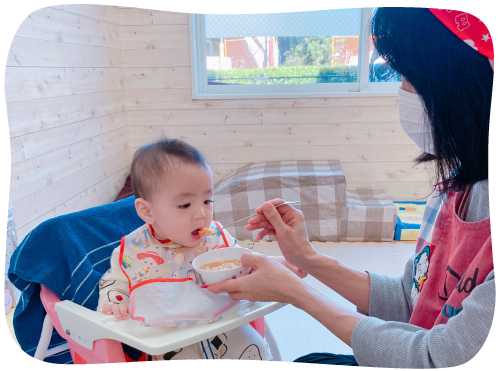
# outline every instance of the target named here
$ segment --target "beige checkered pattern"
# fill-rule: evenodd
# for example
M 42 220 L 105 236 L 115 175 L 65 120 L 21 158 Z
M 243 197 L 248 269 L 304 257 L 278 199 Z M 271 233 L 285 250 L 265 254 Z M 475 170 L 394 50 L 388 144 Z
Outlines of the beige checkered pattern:
M 225 177 L 215 185 L 214 200 L 214 219 L 219 221 L 223 226 L 255 213 L 255 209 L 267 200 L 279 198 L 289 201 L 302 201 L 299 205 L 293 205 L 304 213 L 306 226 L 310 241 L 340 241 L 340 234 L 342 209 L 345 209 L 345 177 L 339 161 L 332 160 L 328 161 L 280 161 L 248 164 Z M 237 239 L 246 240 L 255 240 L 258 231 L 249 231 L 245 229 L 246 221 L 242 221 L 237 225 L 227 228 L 228 232 Z
M 346 206 L 342 213 L 341 230 L 342 240 L 351 241 L 393 241 L 394 234 L 397 215 L 396 208 L 393 202 L 381 188 L 346 188 Z

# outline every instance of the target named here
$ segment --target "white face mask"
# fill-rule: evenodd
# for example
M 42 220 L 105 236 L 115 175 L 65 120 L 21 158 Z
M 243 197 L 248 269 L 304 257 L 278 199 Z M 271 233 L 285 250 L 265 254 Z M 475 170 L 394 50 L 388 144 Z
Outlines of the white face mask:
M 423 105 L 418 95 L 403 90 L 399 87 L 398 92 L 399 120 L 402 127 L 405 132 L 420 148 L 423 151 L 431 154 L 435 154 L 434 147 L 433 138 L 430 125 L 426 120 L 426 113 Z

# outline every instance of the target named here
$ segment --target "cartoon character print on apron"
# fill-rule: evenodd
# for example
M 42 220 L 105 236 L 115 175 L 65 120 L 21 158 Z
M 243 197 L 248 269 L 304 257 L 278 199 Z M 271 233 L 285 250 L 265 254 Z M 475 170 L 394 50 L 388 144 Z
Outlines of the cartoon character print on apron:
M 437 218 L 432 237 L 432 244 L 421 245 L 414 263 L 411 299 L 412 314 L 409 323 L 427 329 L 446 322 L 451 318 L 459 314 L 462 310 L 462 302 L 476 286 L 482 283 L 493 268 L 490 219 L 473 222 L 466 222 L 459 216 L 468 192 L 450 192 Z
M 168 240 L 159 240 L 154 237 L 154 230 L 152 226 L 145 225 L 122 238 L 120 252 L 120 266 L 129 283 L 130 295 L 130 317 L 146 326 L 165 327 L 172 327 L 194 325 L 218 320 L 249 303 L 232 300 L 227 294 L 214 294 L 205 289 L 206 285 L 192 267 L 192 261 L 199 255 L 211 249 L 230 247 L 223 231 L 218 223 L 213 221 L 210 227 L 218 231 L 217 235 L 202 239 L 197 247 L 185 247 Z

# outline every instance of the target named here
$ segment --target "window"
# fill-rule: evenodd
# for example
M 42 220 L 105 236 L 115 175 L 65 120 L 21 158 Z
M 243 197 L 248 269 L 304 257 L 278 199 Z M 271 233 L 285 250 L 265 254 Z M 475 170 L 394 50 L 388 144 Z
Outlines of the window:
M 396 72 L 389 68 L 375 50 L 369 33 L 372 8 L 353 8 L 305 12 L 265 14 L 193 14 L 190 19 L 193 95 L 193 99 L 268 98 L 350 96 L 395 95 L 401 79 Z

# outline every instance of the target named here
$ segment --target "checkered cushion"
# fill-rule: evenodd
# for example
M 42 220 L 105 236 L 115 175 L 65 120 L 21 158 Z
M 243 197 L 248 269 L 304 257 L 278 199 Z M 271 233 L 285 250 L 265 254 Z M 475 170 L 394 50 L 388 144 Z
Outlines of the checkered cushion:
M 396 219 L 396 208 L 393 202 L 381 188 L 346 188 L 346 207 L 343 211 L 341 225 L 342 235 L 342 239 L 348 241 L 393 241 Z
M 214 219 L 220 221 L 223 226 L 255 213 L 255 209 L 267 200 L 279 198 L 289 201 L 301 201 L 301 205 L 295 206 L 304 213 L 309 239 L 313 241 L 340 241 L 341 210 L 345 207 L 345 177 L 339 161 L 331 160 L 329 161 L 282 161 L 258 163 L 251 163 L 237 170 L 224 178 L 215 185 L 214 200 Z M 243 221 L 237 225 L 227 228 L 228 232 L 236 238 L 244 240 L 255 239 L 258 231 L 249 232 L 245 228 L 247 221 Z

